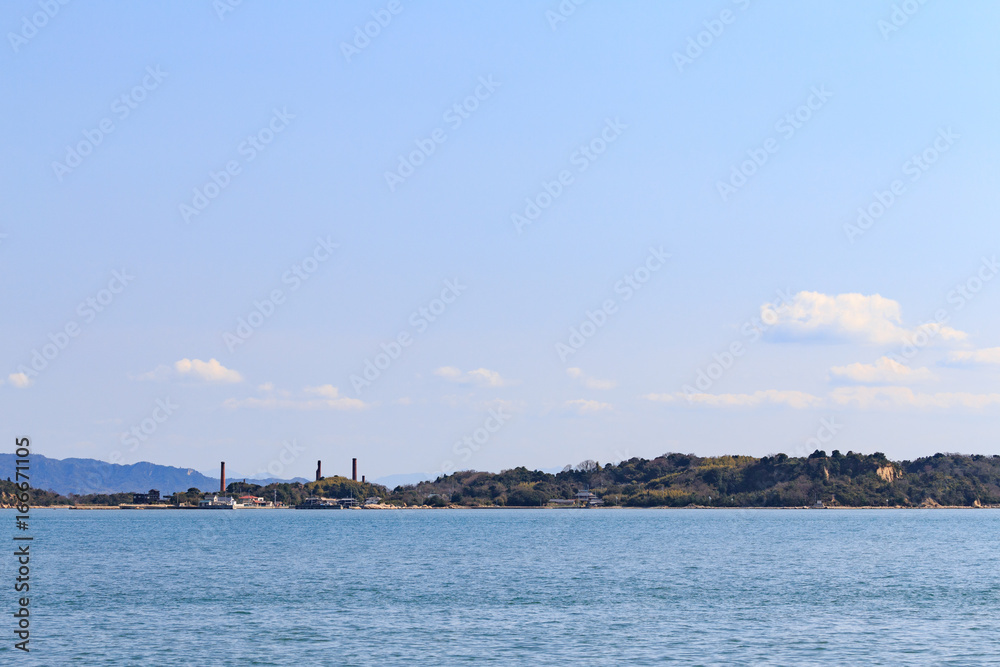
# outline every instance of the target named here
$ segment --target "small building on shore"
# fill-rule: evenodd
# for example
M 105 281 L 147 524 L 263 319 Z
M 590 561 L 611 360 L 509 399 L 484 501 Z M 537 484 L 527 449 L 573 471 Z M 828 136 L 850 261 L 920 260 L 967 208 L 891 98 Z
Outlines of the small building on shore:
M 132 504 L 140 505 L 141 504 L 156 504 L 160 502 L 160 492 L 154 488 L 145 493 L 132 493 Z
M 236 509 L 237 505 L 236 501 L 231 497 L 214 494 L 210 497 L 206 497 L 201 500 L 198 505 L 198 509 Z
M 259 497 L 251 495 L 243 495 L 238 498 L 238 503 L 244 507 L 264 507 L 273 506 L 273 502 L 265 501 L 264 497 Z
M 317 497 L 313 496 L 305 499 L 302 503 L 295 505 L 295 509 L 341 509 L 340 505 L 335 501 L 331 499 L 322 497 Z
M 604 501 L 595 494 L 586 489 L 577 492 L 571 502 L 576 505 L 581 507 L 602 506 L 604 505 Z

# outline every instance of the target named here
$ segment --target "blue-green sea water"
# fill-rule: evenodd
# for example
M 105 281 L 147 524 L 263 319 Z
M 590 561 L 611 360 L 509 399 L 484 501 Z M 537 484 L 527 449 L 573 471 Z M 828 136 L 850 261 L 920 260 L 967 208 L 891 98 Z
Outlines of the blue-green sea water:
M 14 549 L 1 558 L 4 617 L 0 665 L 438 665 L 482 663 L 509 665 L 727 665 L 1000 664 L 1000 513 L 989 510 L 588 510 L 220 511 L 80 511 L 32 509 L 31 655 L 13 651 Z M 14 512 L 3 510 L 0 519 L 13 529 Z

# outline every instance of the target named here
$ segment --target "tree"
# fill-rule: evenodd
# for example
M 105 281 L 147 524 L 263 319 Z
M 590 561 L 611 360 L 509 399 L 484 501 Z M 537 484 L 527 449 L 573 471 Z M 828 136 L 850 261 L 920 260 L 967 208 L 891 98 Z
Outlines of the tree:
M 507 506 L 541 506 L 547 503 L 548 497 L 542 492 L 535 489 L 519 487 L 508 493 L 507 502 Z

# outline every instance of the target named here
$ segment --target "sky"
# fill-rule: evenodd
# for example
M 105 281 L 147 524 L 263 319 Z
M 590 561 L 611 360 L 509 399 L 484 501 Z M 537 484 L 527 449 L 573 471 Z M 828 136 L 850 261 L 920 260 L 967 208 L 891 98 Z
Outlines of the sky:
M 260 2 L 68 3 L 16 0 L 0 6 L 0 108 L 5 121 L 0 167 L 0 428 L 5 441 L 28 435 L 39 454 L 130 463 L 142 461 L 213 471 L 223 459 L 234 475 L 311 476 L 322 458 L 324 474 L 349 474 L 352 457 L 369 480 L 390 474 L 559 467 L 589 459 L 603 463 L 675 452 L 703 455 L 878 451 L 900 460 L 944 452 L 995 453 L 1000 403 L 1000 226 L 997 4 L 867 1 L 766 3 L 749 0 L 677 3 Z

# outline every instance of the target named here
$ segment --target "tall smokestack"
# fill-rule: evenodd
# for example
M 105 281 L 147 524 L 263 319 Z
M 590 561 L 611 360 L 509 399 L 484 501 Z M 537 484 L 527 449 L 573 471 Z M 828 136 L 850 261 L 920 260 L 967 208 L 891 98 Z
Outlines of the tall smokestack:
M 357 458 L 353 458 L 352 461 L 352 479 L 353 481 L 357 481 Z
M 224 460 L 221 464 L 221 471 L 220 490 L 220 494 L 225 494 L 226 485 L 225 482 L 225 463 Z
M 317 462 L 316 477 L 316 481 L 321 481 L 322 477 L 321 472 L 321 460 L 318 460 Z
M 365 483 L 365 475 L 362 475 L 361 481 L 363 482 L 361 483 Z

